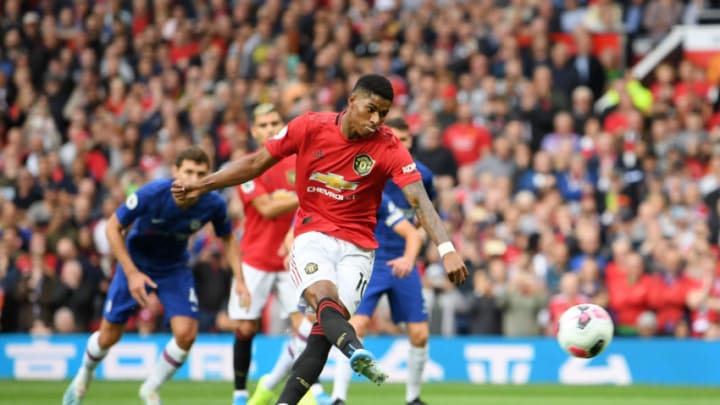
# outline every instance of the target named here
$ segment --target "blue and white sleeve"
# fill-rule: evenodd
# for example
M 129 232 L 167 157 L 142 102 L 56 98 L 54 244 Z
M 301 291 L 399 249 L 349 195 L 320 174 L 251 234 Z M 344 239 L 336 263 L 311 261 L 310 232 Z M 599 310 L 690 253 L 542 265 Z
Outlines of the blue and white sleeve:
M 378 220 L 383 222 L 387 227 L 391 229 L 400 222 L 406 218 L 401 210 L 392 202 L 390 198 L 383 196 L 378 216 Z

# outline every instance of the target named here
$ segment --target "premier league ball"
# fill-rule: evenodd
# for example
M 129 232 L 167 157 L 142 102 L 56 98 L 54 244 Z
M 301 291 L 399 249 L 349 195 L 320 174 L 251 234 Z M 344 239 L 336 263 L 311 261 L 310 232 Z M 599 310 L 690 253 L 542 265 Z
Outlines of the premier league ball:
M 598 305 L 590 304 L 580 304 L 572 307 L 565 311 L 560 318 L 557 339 L 562 349 L 572 356 L 582 358 L 591 358 L 600 354 L 611 343 L 614 331 L 613 321 L 607 311 Z

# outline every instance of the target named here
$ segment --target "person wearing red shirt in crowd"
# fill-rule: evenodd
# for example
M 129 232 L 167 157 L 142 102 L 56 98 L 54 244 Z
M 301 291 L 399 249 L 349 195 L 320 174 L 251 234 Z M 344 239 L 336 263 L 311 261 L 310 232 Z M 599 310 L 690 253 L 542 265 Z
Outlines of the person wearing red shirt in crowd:
M 472 106 L 468 103 L 462 103 L 458 105 L 457 113 L 458 121 L 447 128 L 443 134 L 443 144 L 451 150 L 458 166 L 462 166 L 476 163 L 482 157 L 486 151 L 490 150 L 492 139 L 491 133 L 485 128 L 473 123 Z
M 244 232 L 241 241 L 243 272 L 246 284 L 254 296 L 250 307 L 241 307 L 233 284 L 228 305 L 229 318 L 236 321 L 236 332 L 233 348 L 234 381 L 235 385 L 233 404 L 246 404 L 248 395 L 246 388 L 247 376 L 250 365 L 253 339 L 258 329 L 259 320 L 271 292 L 275 290 L 284 317 L 289 316 L 294 330 L 297 330 L 303 317 L 296 305 L 294 287 L 284 266 L 283 259 L 279 252 L 287 233 L 291 227 L 298 200 L 295 191 L 295 156 L 289 156 L 257 178 L 237 186 L 237 193 L 242 202 L 246 219 Z M 270 104 L 261 104 L 253 110 L 252 136 L 261 144 L 281 130 L 284 124 L 281 114 Z
M 691 328 L 693 336 L 698 337 L 705 337 L 711 339 L 720 337 L 720 264 L 717 263 L 717 258 L 715 254 L 710 254 L 701 258 L 697 266 L 700 277 L 692 281 L 687 296 L 687 305 L 691 312 Z
M 652 275 L 648 297 L 648 304 L 656 313 L 658 334 L 673 335 L 676 327 L 684 318 L 688 293 L 694 284 L 683 274 L 683 267 L 682 258 L 678 249 L 670 245 L 662 252 L 661 271 Z
M 386 182 L 391 178 L 402 190 L 430 238 L 437 244 L 439 253 L 449 279 L 456 284 L 464 283 L 468 273 L 462 258 L 453 246 L 443 223 L 430 200 L 411 156 L 394 135 L 391 129 L 383 125 L 394 98 L 392 86 L 386 77 L 370 73 L 359 78 L 349 96 L 347 109 L 342 112 L 306 113 L 294 119 L 259 151 L 230 163 L 227 168 L 198 181 L 179 181 L 173 184 L 174 195 L 182 201 L 216 189 L 243 183 L 260 175 L 284 157 L 297 153 L 296 182 L 299 202 L 290 267 L 291 277 L 296 286 L 301 304 L 317 314 L 306 348 L 296 361 L 293 370 L 279 399 L 278 404 L 295 404 L 318 378 L 333 344 L 349 359 L 352 370 L 380 385 L 388 377 L 374 359 L 374 355 L 363 347 L 348 319 L 357 309 L 371 274 L 377 242 L 373 236 L 377 211 Z
M 650 276 L 644 273 L 644 264 L 641 255 L 633 252 L 628 254 L 625 259 L 623 265 L 623 269 L 625 274 L 625 278 L 618 278 L 612 283 L 608 283 L 609 301 L 609 307 L 614 313 L 618 334 L 625 335 L 631 335 L 636 333 L 638 317 L 645 311 L 649 309 L 648 298 L 650 288 L 652 288 Z
M 560 292 L 551 297 L 548 305 L 548 309 L 550 317 L 550 328 L 547 332 L 548 335 L 554 335 L 557 333 L 558 323 L 561 316 L 566 310 L 575 305 L 589 303 L 590 299 L 586 296 L 580 293 L 580 280 L 577 273 L 569 272 L 563 274 L 560 283 Z

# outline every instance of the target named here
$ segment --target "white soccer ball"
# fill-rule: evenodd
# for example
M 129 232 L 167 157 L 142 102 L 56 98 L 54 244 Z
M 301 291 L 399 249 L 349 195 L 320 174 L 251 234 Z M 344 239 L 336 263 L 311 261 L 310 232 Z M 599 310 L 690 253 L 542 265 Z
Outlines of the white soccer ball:
M 614 329 L 613 321 L 607 311 L 598 305 L 590 304 L 578 304 L 565 311 L 560 318 L 557 339 L 562 349 L 572 356 L 582 358 L 591 358 L 597 356 L 607 348 L 612 340 Z

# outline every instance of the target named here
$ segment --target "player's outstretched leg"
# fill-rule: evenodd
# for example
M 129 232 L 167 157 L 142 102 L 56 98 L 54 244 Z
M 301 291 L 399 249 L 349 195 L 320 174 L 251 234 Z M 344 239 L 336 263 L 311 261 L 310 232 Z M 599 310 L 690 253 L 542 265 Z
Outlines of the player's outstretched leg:
M 316 382 L 326 363 L 329 351 L 332 346 L 330 342 L 325 336 L 321 327 L 316 323 L 313 327 L 305 349 L 296 360 L 293 366 L 291 374 L 283 390 L 277 403 L 280 404 L 297 404 L 300 400 L 308 391 L 311 385 Z
M 66 390 L 63 397 L 63 405 L 80 405 L 86 394 L 94 374 L 95 369 L 108 352 L 108 349 L 104 349 L 100 347 L 99 342 L 100 332 L 98 331 L 90 336 L 88 340 L 83 358 L 82 364 L 72 381 Z
M 388 376 L 379 366 L 372 353 L 364 349 L 352 326 L 347 320 L 348 317 L 346 312 L 342 306 L 330 298 L 322 298 L 317 305 L 317 313 L 318 321 L 328 340 L 333 343 L 346 357 L 350 358 L 350 365 L 353 371 L 363 375 L 371 381 L 377 384 L 382 384 Z

